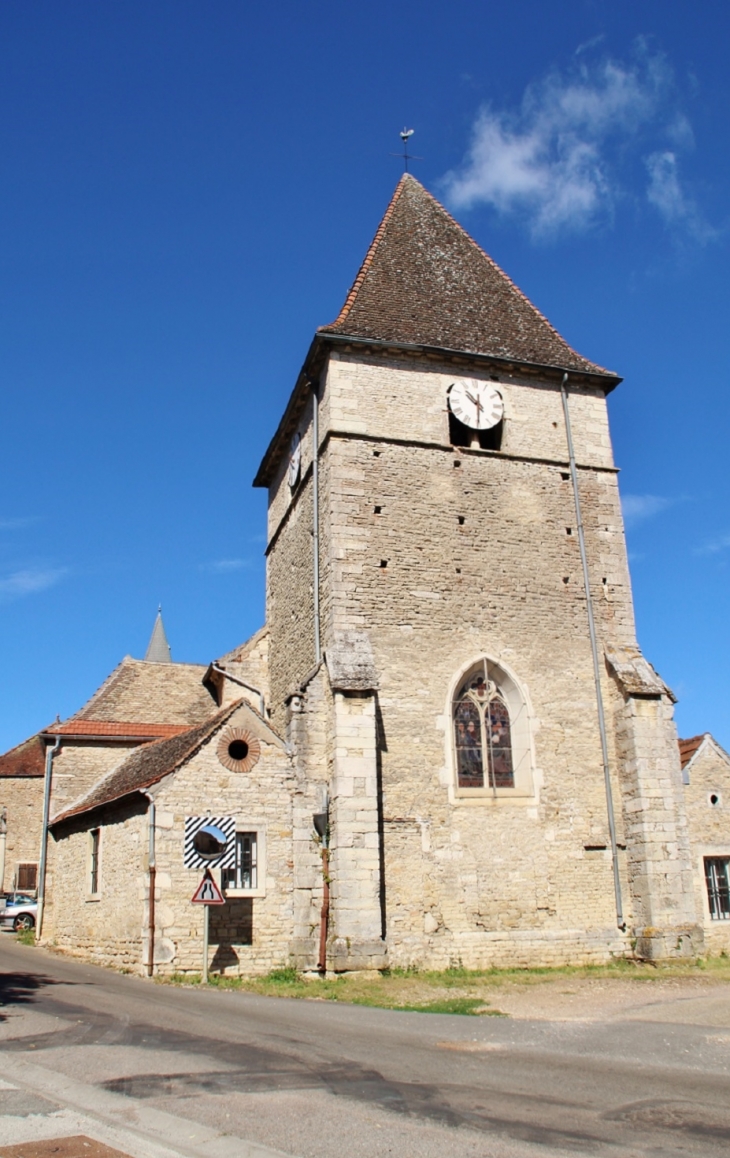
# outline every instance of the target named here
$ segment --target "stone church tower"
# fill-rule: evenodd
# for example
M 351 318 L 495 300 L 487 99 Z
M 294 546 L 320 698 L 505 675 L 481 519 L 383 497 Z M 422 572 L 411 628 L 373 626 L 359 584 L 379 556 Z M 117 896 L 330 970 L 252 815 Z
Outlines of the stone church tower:
M 295 957 L 302 966 L 314 963 L 323 878 L 310 820 L 329 797 L 331 899 L 328 960 L 337 968 L 420 962 L 434 967 L 600 960 L 632 949 L 654 958 L 700 950 L 671 693 L 638 651 L 618 489 L 605 400 L 621 379 L 577 354 L 499 268 L 412 176 L 401 180 L 336 322 L 317 331 L 283 417 L 254 482 L 269 489 L 267 607 L 272 723 L 289 737 L 297 763 L 294 836 Z

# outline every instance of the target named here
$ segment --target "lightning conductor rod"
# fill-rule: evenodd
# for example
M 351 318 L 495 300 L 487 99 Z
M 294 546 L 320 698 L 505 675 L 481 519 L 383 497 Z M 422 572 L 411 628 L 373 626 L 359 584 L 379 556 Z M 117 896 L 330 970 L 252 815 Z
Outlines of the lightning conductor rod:
M 563 374 L 560 388 L 564 415 L 570 467 L 584 585 L 594 674 L 598 719 L 601 744 L 609 830 L 611 845 L 617 926 L 624 931 L 626 926 L 623 913 L 614 812 L 603 698 L 601 684 L 599 656 L 583 525 L 567 392 L 568 372 Z
M 313 498 L 313 600 L 314 636 L 315 665 L 319 665 L 322 659 L 320 617 L 320 584 L 319 535 L 319 412 L 318 383 L 310 380 L 310 387 L 312 395 L 312 476 Z

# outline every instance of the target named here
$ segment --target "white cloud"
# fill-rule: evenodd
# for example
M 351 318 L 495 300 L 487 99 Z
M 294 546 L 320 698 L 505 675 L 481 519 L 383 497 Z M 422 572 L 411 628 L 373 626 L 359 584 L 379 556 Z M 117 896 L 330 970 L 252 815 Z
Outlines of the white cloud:
M 664 497 L 648 494 L 643 495 L 628 494 L 621 496 L 621 504 L 625 526 L 629 528 L 660 513 L 672 504 L 672 500 Z
M 605 32 L 597 35 L 585 42 L 579 45 L 575 51 L 575 55 L 578 56 L 587 51 L 597 46 L 605 41 Z
M 237 558 L 229 558 L 210 562 L 201 565 L 201 569 L 210 572 L 220 574 L 233 572 L 246 569 L 251 565 L 249 560 Z
M 37 518 L 33 517 L 17 517 L 15 518 L 0 518 L 0 531 L 21 529 L 37 522 Z
M 456 209 L 487 203 L 500 213 L 523 215 L 534 237 L 547 237 L 563 230 L 583 230 L 610 218 L 617 202 L 626 196 L 624 170 L 653 144 L 650 158 L 644 162 L 649 170 L 648 202 L 668 220 L 661 194 L 661 179 L 654 176 L 655 158 L 665 156 L 656 147 L 670 139 L 675 149 L 692 146 L 692 126 L 678 104 L 672 72 L 663 54 L 650 54 L 640 40 L 629 64 L 606 58 L 592 61 L 582 57 L 594 44 L 581 45 L 573 65 L 565 75 L 556 71 L 527 87 L 518 109 L 481 108 L 474 125 L 471 145 L 461 166 L 444 177 L 445 196 Z M 672 224 L 699 220 L 685 196 L 683 213 L 673 216 Z M 674 175 L 677 192 L 682 195 L 676 168 Z
M 649 177 L 649 185 L 647 191 L 647 199 L 658 211 L 668 226 L 685 230 L 697 241 L 703 244 L 713 239 L 717 232 L 704 221 L 694 201 L 685 194 L 680 183 L 678 169 L 678 160 L 675 152 L 667 151 L 650 153 L 645 162 Z
M 68 573 L 66 568 L 54 569 L 30 569 L 20 570 L 0 580 L 0 602 L 6 602 L 27 595 L 42 591 L 55 585 Z
M 695 549 L 695 554 L 718 554 L 730 548 L 730 534 L 725 534 L 707 542 L 701 546 Z

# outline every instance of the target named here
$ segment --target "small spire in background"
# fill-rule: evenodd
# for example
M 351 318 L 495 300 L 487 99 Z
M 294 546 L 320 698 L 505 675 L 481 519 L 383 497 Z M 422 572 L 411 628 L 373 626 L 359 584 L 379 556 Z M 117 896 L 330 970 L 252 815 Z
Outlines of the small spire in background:
M 168 663 L 172 662 L 171 651 L 166 635 L 162 617 L 162 608 L 160 604 L 146 653 L 144 658 L 146 662 Z

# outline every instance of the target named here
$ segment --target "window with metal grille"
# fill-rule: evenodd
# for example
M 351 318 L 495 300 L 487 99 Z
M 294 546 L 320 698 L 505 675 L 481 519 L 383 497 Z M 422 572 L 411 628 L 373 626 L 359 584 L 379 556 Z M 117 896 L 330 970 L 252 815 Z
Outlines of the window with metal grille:
M 236 860 L 235 867 L 222 870 L 222 883 L 224 888 L 242 890 L 256 890 L 258 887 L 257 832 L 236 832 Z
M 100 840 L 100 829 L 97 828 L 90 831 L 89 889 L 91 895 L 99 893 L 99 888 L 100 876 L 99 872 Z
M 712 920 L 730 920 L 730 885 L 729 874 L 730 858 L 712 857 L 704 859 L 705 875 L 710 913 Z
M 37 863 L 21 863 L 17 865 L 16 878 L 16 887 L 18 891 L 34 891 L 37 887 Z

